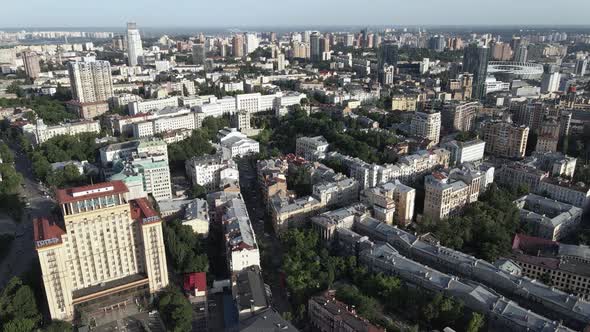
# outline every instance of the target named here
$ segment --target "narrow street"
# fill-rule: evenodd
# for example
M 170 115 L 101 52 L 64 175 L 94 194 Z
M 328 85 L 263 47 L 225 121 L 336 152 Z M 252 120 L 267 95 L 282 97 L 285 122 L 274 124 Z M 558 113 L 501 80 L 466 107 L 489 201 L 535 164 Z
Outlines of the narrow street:
M 241 159 L 238 163 L 240 175 L 240 182 L 241 192 L 247 206 L 250 219 L 256 235 L 257 242 L 260 248 L 261 254 L 261 262 L 263 273 L 265 283 L 271 286 L 273 307 L 281 313 L 290 312 L 291 310 L 287 295 L 286 290 L 282 285 L 279 272 L 281 268 L 282 260 L 282 249 L 280 241 L 273 233 L 270 218 L 266 212 L 266 207 L 264 203 L 258 186 L 257 179 L 256 165 L 245 159 Z
M 28 271 L 36 259 L 36 254 L 34 249 L 32 219 L 40 216 L 47 215 L 54 206 L 54 202 L 50 198 L 46 198 L 43 193 L 39 188 L 39 184 L 35 180 L 31 168 L 31 164 L 27 157 L 23 154 L 18 152 L 12 146 L 15 157 L 15 169 L 23 175 L 23 183 L 20 195 L 31 205 L 25 209 L 21 222 L 16 225 L 16 234 L 10 250 L 0 266 L 0 289 L 3 288 L 10 279 L 15 276 L 20 276 Z

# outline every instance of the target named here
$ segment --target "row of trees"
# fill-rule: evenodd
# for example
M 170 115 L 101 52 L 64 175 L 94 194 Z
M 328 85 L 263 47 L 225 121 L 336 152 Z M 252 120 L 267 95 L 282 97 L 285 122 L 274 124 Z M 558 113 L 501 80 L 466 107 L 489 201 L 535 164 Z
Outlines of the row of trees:
M 440 240 L 443 245 L 462 251 L 471 253 L 475 256 L 492 262 L 510 251 L 512 239 L 516 232 L 521 230 L 520 225 L 519 210 L 513 202 L 515 195 L 492 184 L 484 194 L 480 196 L 480 200 L 468 206 L 462 216 L 454 217 L 442 222 L 437 222 L 425 217 L 418 225 L 418 232 L 423 233 L 431 232 Z
M 210 142 L 217 142 L 217 134 L 220 129 L 229 126 L 229 118 L 227 117 L 216 118 L 212 117 L 208 117 L 203 120 L 202 127 L 193 131 L 191 137 L 177 143 L 169 144 L 168 149 L 169 162 L 171 167 L 178 170 L 184 169 L 184 162 L 192 157 L 210 154 L 214 154 L 216 151 Z
M 44 120 L 45 123 L 49 125 L 55 125 L 68 120 L 78 119 L 78 115 L 67 111 L 64 102 L 55 98 L 44 96 L 41 97 L 33 96 L 29 98 L 22 98 L 12 99 L 0 98 L 0 107 L 23 107 L 33 109 L 38 117 Z M 67 95 L 62 98 L 67 98 Z
M 14 156 L 8 145 L 3 142 L 0 142 L 0 157 L 3 161 L 0 165 L 0 174 L 1 178 L 0 187 L 0 211 L 6 213 L 17 221 L 21 220 L 23 209 L 23 202 L 18 194 L 20 186 L 23 180 L 22 175 L 18 172 L 16 170 L 13 164 L 14 160 Z
M 164 238 L 166 249 L 167 257 L 173 268 L 175 273 L 180 274 L 195 272 L 209 272 L 209 266 L 208 257 L 206 253 L 206 240 L 200 236 L 194 234 L 190 226 L 182 225 L 177 219 L 163 224 Z
M 40 145 L 36 150 L 30 150 L 29 155 L 32 165 L 32 170 L 36 177 L 50 186 L 60 188 L 68 186 L 74 186 L 86 184 L 89 180 L 87 177 L 80 173 L 77 167 L 73 165 L 66 165 L 63 169 L 53 170 L 51 166 L 52 163 L 70 161 L 70 160 L 95 162 L 97 158 L 98 148 L 100 147 L 96 142 L 97 135 L 93 133 L 82 133 L 80 134 L 71 136 L 65 135 L 54 137 Z
M 362 266 L 357 265 L 356 257 L 350 256 L 345 257 L 330 255 L 329 251 L 323 247 L 316 232 L 312 230 L 292 229 L 285 233 L 282 239 L 285 250 L 283 257 L 283 272 L 286 276 L 286 283 L 291 295 L 291 300 L 296 309 L 295 319 L 300 321 L 305 318 L 306 310 L 305 306 L 307 299 L 313 295 L 337 285 L 337 298 L 350 305 L 354 305 L 361 315 L 376 324 L 395 330 L 390 322 L 383 313 L 395 317 L 403 317 L 406 321 L 418 322 L 421 328 L 442 328 L 449 326 L 465 331 L 478 331 L 483 325 L 483 317 L 464 309 L 463 304 L 453 299 L 410 287 L 396 277 L 372 273 Z

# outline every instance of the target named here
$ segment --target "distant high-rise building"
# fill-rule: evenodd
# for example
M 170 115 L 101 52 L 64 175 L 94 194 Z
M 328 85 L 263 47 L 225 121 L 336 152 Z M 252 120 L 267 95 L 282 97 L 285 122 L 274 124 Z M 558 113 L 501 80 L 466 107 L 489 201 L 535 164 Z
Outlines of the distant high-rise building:
M 495 60 L 504 61 L 508 61 L 512 59 L 512 50 L 509 44 L 507 43 L 497 42 L 493 44 L 492 49 L 492 58 Z
M 330 40 L 328 34 L 320 39 L 320 51 L 323 53 L 330 52 Z
M 114 36 L 112 40 L 112 46 L 115 50 L 119 50 L 121 51 L 126 50 L 126 46 L 125 37 L 121 35 L 116 35 L 118 36 Z
M 143 49 L 142 42 L 139 30 L 137 28 L 136 23 L 131 22 L 127 24 L 127 42 L 128 62 L 129 66 L 137 66 L 138 62 L 138 58 L 143 56 Z
M 345 39 L 344 43 L 346 47 L 353 47 L 354 45 L 354 34 L 350 33 L 349 33 L 345 35 Z
M 527 45 L 523 44 L 520 44 L 516 49 L 514 53 L 514 59 L 512 59 L 516 62 L 523 62 L 521 63 L 527 62 L 528 56 L 528 49 Z
M 381 46 L 382 40 L 381 35 L 377 33 L 375 35 L 374 33 L 373 48 L 377 49 Z
M 78 308 L 87 309 L 89 305 L 101 303 L 110 307 L 115 296 L 122 303 L 134 303 L 138 298 L 148 297 L 168 285 L 168 271 L 162 231 L 162 220 L 146 198 L 127 200 L 128 189 L 122 181 L 114 181 L 89 186 L 57 190 L 56 195 L 59 216 L 44 217 L 33 220 L 34 243 L 40 263 L 42 280 L 51 318 L 70 321 L 76 317 Z
M 34 79 L 38 78 L 40 73 L 39 57 L 36 53 L 32 52 L 24 52 L 23 55 L 23 60 L 26 74 L 29 78 Z
M 585 76 L 586 71 L 588 63 L 588 58 L 584 58 L 584 59 L 577 60 L 575 70 L 575 74 L 578 76 Z
M 245 44 L 246 48 L 246 53 L 249 54 L 255 51 L 259 46 L 259 41 L 257 35 L 253 33 L 247 33 L 246 36 Z
M 310 52 L 312 61 L 320 61 L 321 59 L 321 53 L 322 55 L 320 44 L 321 35 L 318 31 L 314 32 L 310 35 Z
M 550 93 L 559 91 L 559 88 L 561 75 L 558 70 L 557 66 L 551 65 L 544 65 L 545 69 L 542 77 L 541 88 L 541 93 Z
M 444 36 L 442 35 L 435 35 L 430 39 L 429 43 L 430 49 L 434 50 L 436 52 L 443 52 L 445 48 L 446 44 L 446 40 Z
M 243 35 L 239 34 L 236 34 L 233 38 L 232 42 L 233 56 L 236 57 L 243 57 L 244 55 L 244 51 L 243 46 L 244 48 L 244 42 Z
M 487 72 L 489 56 L 489 48 L 484 46 L 478 46 L 473 44 L 466 48 L 465 47 L 463 62 L 463 67 L 464 71 L 473 74 L 473 91 L 472 98 L 477 99 L 482 99 L 485 95 L 485 81 L 487 76 Z
M 205 44 L 201 43 L 197 43 L 192 45 L 192 54 L 193 64 L 198 65 L 203 65 L 205 61 L 206 57 L 206 51 Z
M 271 32 L 270 35 L 270 42 L 272 43 L 276 43 L 277 41 L 277 33 L 275 32 Z
M 284 70 L 285 68 L 285 55 L 281 53 L 277 55 L 277 70 L 280 71 Z
M 392 42 L 386 42 L 382 44 L 378 56 L 378 65 L 380 69 L 386 64 L 393 65 L 397 65 L 399 50 L 399 46 Z

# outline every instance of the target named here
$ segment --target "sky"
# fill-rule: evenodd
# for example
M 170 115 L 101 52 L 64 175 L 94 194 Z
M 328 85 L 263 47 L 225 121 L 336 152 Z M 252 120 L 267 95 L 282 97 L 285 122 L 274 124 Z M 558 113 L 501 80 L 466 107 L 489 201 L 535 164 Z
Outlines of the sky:
M 2 13 L 0 17 L 0 28 L 50 27 L 124 27 L 126 21 L 136 21 L 139 27 L 193 27 L 298 26 L 311 25 L 315 26 L 408 25 L 589 25 L 590 0 L 402 0 L 269 0 L 89 0 L 2 0 Z

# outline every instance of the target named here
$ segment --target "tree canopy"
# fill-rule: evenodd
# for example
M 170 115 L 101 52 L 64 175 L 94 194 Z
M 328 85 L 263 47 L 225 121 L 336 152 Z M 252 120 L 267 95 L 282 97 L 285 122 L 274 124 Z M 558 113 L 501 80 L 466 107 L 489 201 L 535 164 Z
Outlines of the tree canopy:
M 457 250 L 470 253 L 477 257 L 493 262 L 502 255 L 507 254 L 510 250 L 512 239 L 520 226 L 519 210 L 513 202 L 514 197 L 508 192 L 492 184 L 485 194 L 480 197 L 480 201 L 473 203 L 466 208 L 462 216 L 452 218 L 438 222 L 425 218 L 418 226 L 418 230 L 422 233 L 433 232 L 442 244 Z

